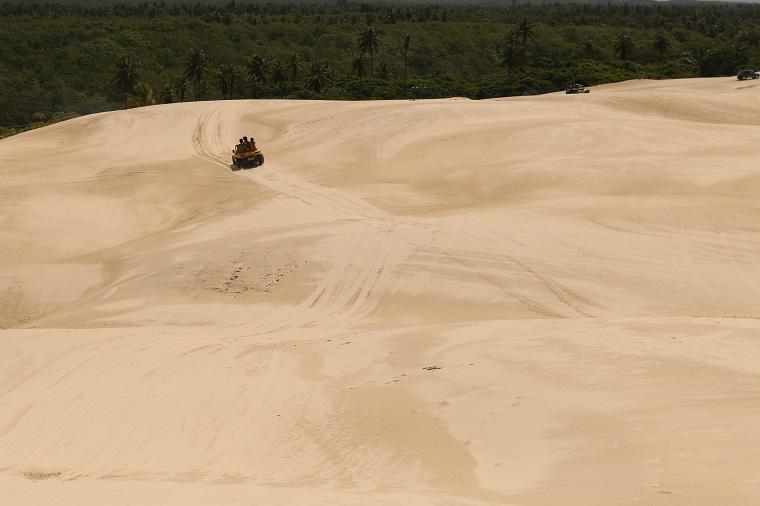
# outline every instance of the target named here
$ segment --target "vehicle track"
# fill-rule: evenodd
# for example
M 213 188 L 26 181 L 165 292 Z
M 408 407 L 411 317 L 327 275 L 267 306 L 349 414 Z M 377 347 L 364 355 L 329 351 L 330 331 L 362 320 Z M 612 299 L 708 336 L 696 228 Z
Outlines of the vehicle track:
M 253 332 L 271 335 L 297 327 L 327 326 L 333 329 L 349 327 L 371 314 L 384 293 L 392 284 L 395 267 L 404 262 L 412 252 L 411 238 L 419 235 L 426 227 L 407 219 L 399 219 L 355 196 L 338 189 L 323 187 L 282 171 L 262 169 L 245 172 L 240 176 L 278 193 L 297 199 L 330 216 L 337 222 L 350 221 L 351 225 L 342 236 L 324 239 L 341 241 L 340 255 L 331 259 L 330 267 L 310 294 L 288 315 L 266 321 L 260 321 Z M 222 130 L 221 106 L 199 118 L 193 137 L 196 155 L 207 162 L 229 169 L 223 154 L 226 150 L 223 139 L 229 136 Z
M 461 251 L 461 244 L 482 243 L 481 231 L 462 231 L 461 237 L 446 246 L 432 247 L 440 235 L 435 227 L 410 218 L 398 218 L 347 192 L 314 184 L 284 170 L 271 170 L 264 168 L 243 172 L 240 176 L 276 192 L 301 201 L 327 215 L 337 222 L 350 222 L 351 226 L 338 237 L 326 238 L 340 242 L 339 254 L 331 259 L 329 267 L 315 287 L 288 315 L 259 321 L 252 330 L 256 334 L 277 335 L 281 332 L 291 332 L 294 327 L 323 327 L 347 329 L 371 315 L 384 294 L 393 285 L 394 271 L 413 254 L 432 254 L 460 265 L 486 283 L 497 288 L 506 298 L 514 300 L 536 315 L 544 318 L 593 317 L 600 306 L 541 273 L 534 267 L 508 253 L 492 251 L 452 252 L 454 246 Z M 193 138 L 196 153 L 199 158 L 227 169 L 225 138 L 231 138 L 222 128 L 221 105 L 199 119 Z M 494 262 L 498 265 L 512 265 L 532 278 L 570 313 L 553 308 L 508 286 L 502 278 L 501 269 L 493 269 Z

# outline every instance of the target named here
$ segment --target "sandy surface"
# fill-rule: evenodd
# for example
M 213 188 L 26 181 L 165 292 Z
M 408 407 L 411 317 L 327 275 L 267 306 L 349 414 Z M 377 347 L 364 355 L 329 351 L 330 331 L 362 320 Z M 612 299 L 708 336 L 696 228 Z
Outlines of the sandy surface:
M 759 504 L 760 488 L 760 83 L 720 79 L 609 84 L 582 96 L 555 95 L 488 101 L 359 102 L 230 101 L 160 106 L 84 117 L 0 141 L 0 419 L 0 505 L 491 505 Z M 268 161 L 259 169 L 231 172 L 228 151 L 240 136 L 254 134 Z

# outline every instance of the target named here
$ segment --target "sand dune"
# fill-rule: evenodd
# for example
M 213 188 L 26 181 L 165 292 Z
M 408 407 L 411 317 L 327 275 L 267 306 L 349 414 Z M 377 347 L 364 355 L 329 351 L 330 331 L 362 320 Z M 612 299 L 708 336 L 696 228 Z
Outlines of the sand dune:
M 760 261 L 760 84 L 721 79 L 630 82 L 598 87 L 586 96 L 553 95 L 486 101 L 450 100 L 370 102 L 227 101 L 166 105 L 88 116 L 0 141 L 0 445 L 0 504 L 461 505 L 759 504 L 760 500 Z M 230 171 L 229 150 L 240 136 L 254 134 L 268 161 L 258 170 Z

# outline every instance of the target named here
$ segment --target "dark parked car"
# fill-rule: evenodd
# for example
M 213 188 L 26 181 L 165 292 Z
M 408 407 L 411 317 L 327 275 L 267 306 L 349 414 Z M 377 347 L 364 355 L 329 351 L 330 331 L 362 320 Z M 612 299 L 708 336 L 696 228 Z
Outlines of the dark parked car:
M 740 70 L 738 74 L 737 75 L 737 79 L 740 80 L 756 79 L 760 78 L 760 73 L 757 72 L 753 70 L 747 69 L 743 70 Z

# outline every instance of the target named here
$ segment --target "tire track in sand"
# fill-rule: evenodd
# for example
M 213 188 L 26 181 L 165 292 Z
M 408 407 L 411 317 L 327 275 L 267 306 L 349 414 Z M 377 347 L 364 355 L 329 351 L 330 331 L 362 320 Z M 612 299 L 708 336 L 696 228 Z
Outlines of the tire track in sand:
M 243 172 L 240 176 L 278 193 L 297 199 L 318 210 L 326 213 L 336 221 L 351 221 L 351 230 L 341 236 L 330 238 L 341 243 L 327 270 L 310 294 L 288 315 L 265 321 L 260 321 L 253 332 L 270 335 L 290 331 L 295 327 L 325 327 L 335 330 L 348 327 L 368 316 L 380 301 L 384 292 L 392 285 L 395 267 L 405 261 L 412 251 L 410 238 L 415 237 L 419 243 L 419 234 L 427 228 L 408 220 L 401 220 L 353 195 L 338 189 L 323 187 L 282 171 L 261 169 Z M 225 169 L 231 169 L 226 160 L 225 132 L 223 126 L 222 105 L 200 117 L 193 135 L 193 146 L 198 157 Z

